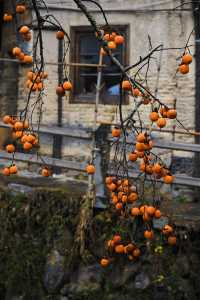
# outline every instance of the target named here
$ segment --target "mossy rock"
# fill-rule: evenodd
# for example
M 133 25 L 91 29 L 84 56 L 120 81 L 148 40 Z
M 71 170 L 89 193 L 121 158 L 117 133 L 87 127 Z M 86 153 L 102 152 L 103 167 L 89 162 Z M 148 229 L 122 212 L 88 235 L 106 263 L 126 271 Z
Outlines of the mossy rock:
M 94 300 L 94 299 L 98 300 L 102 300 L 102 288 L 100 284 L 100 283 L 95 282 L 87 283 L 87 286 L 84 281 L 83 283 L 77 283 L 79 284 L 73 283 L 68 287 L 68 295 L 69 299 L 74 300 Z
M 1 257 L 0 272 L 1 291 L 6 290 L 7 292 L 12 288 L 17 294 L 29 295 L 31 300 L 32 295 L 44 294 L 44 288 L 42 282 L 47 256 L 55 246 L 67 261 L 69 259 L 73 243 L 73 236 L 77 226 L 78 220 L 78 216 L 80 205 L 80 198 L 73 197 L 61 189 L 48 189 L 36 188 L 31 195 L 27 195 L 20 193 L 16 195 L 12 195 L 4 188 L 0 188 L 0 224 L 1 228 L 0 237 L 0 253 Z

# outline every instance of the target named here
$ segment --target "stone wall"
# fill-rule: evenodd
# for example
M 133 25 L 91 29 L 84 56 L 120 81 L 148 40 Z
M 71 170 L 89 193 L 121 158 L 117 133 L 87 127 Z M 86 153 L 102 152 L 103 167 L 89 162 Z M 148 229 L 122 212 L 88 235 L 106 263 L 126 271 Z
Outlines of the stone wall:
M 5 114 L 16 114 L 17 110 L 17 102 L 18 80 L 18 66 L 15 62 L 2 60 L 10 58 L 10 52 L 13 46 L 16 44 L 15 25 L 14 23 L 3 23 L 2 26 L 0 39 L 1 37 L 0 60 L 0 118 Z M 7 137 L 8 131 L 2 128 L 0 130 L 0 146 L 3 145 Z M 10 12 L 12 9 L 11 1 L 6 1 L 3 6 L 3 12 Z M 4 37 L 9 35 L 9 39 Z
M 26 185 L 12 184 L 0 188 L 1 225 L 0 240 L 0 252 L 1 256 L 0 273 L 0 300 L 31 300 L 112 300 L 116 299 L 129 300 L 133 299 L 140 300 L 198 300 L 200 296 L 199 279 L 200 273 L 199 244 L 199 207 L 193 205 L 193 215 L 184 204 L 180 203 L 177 210 L 177 203 L 166 200 L 175 216 L 177 240 L 177 246 L 168 246 L 159 229 L 154 229 L 155 235 L 154 241 L 146 242 L 144 238 L 138 239 L 142 232 L 137 231 L 137 239 L 141 252 L 141 256 L 131 261 L 126 255 L 110 253 L 111 263 L 107 268 L 102 268 L 99 263 L 102 256 L 108 255 L 105 249 L 106 242 L 116 233 L 120 233 L 123 239 L 131 237 L 135 226 L 126 226 L 125 218 L 120 224 L 120 219 L 109 206 L 105 211 L 94 211 L 92 217 L 87 202 L 82 197 L 87 187 L 75 182 L 66 184 L 61 188 L 47 188 L 32 187 L 33 180 L 29 180 L 31 187 L 25 180 Z M 83 217 L 87 226 L 82 226 Z
M 20 90 L 22 87 L 22 83 L 21 85 L 20 81 L 22 77 L 24 82 L 25 70 L 21 67 L 17 61 L 13 59 L 12 49 L 18 45 L 17 27 L 24 23 L 28 24 L 31 23 L 31 16 L 28 10 L 24 15 L 19 17 L 14 15 L 15 3 L 17 1 L 8 1 L 4 1 L 3 6 L 3 13 L 8 13 L 13 14 L 13 21 L 8 23 L 2 22 L 1 34 L 0 65 L 0 119 L 6 114 L 15 115 L 19 112 L 19 108 L 18 101 L 20 102 L 21 95 Z M 0 127 L 0 148 L 3 146 L 8 137 L 8 130 Z M 17 26 L 15 25 L 17 20 Z

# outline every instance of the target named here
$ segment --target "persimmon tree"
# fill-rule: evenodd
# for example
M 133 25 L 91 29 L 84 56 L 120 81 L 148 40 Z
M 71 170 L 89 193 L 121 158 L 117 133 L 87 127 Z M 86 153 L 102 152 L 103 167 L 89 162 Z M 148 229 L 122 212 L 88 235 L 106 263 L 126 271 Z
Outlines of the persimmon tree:
M 121 255 L 134 262 L 141 254 L 141 245 L 154 240 L 155 236 L 152 220 L 161 218 L 160 202 L 159 197 L 160 182 L 164 184 L 172 184 L 175 178 L 162 158 L 154 152 L 154 143 L 151 132 L 153 127 L 161 130 L 172 120 L 176 120 L 183 129 L 187 130 L 178 118 L 178 113 L 174 107 L 168 107 L 163 100 L 158 97 L 156 92 L 152 90 L 148 80 L 150 73 L 150 65 L 158 62 L 158 54 L 164 51 L 180 50 L 181 55 L 177 59 L 178 63 L 175 73 L 180 73 L 182 77 L 189 72 L 192 59 L 190 40 L 195 29 L 192 29 L 188 39 L 181 48 L 165 48 L 162 43 L 153 47 L 149 38 L 150 49 L 144 57 L 139 57 L 137 62 L 129 66 L 123 66 L 115 56 L 115 51 L 119 45 L 124 43 L 125 37 L 112 26 L 108 22 L 105 12 L 100 4 L 92 0 L 72 0 L 81 11 L 89 22 L 100 45 L 100 55 L 109 57 L 113 64 L 117 66 L 121 74 L 119 102 L 118 108 L 119 114 L 119 123 L 114 125 L 112 129 L 112 149 L 114 154 L 108 166 L 108 176 L 104 179 L 110 195 L 111 209 L 115 211 L 119 219 L 119 224 L 124 224 L 125 220 L 133 227 L 131 235 L 117 232 L 106 242 L 107 255 L 99 261 L 104 268 Z M 30 69 L 27 73 L 26 87 L 27 91 L 27 100 L 23 111 L 17 116 L 6 115 L 3 119 L 4 123 L 8 124 L 12 127 L 13 135 L 17 145 L 21 145 L 26 153 L 34 147 L 37 151 L 42 167 L 41 174 L 46 177 L 50 176 L 52 172 L 39 152 L 39 132 L 43 102 L 43 95 L 49 91 L 45 89 L 45 82 L 51 74 L 47 74 L 45 70 L 45 55 L 43 41 L 43 27 L 49 25 L 56 29 L 55 39 L 62 40 L 64 47 L 62 65 L 64 78 L 55 89 L 56 95 L 63 96 L 72 91 L 73 85 L 68 74 L 65 58 L 69 50 L 70 38 L 60 22 L 49 11 L 44 1 L 29 0 L 31 1 L 18 1 L 12 12 L 4 12 L 3 21 L 7 23 L 17 20 L 16 15 L 23 15 L 25 11 L 31 7 L 36 28 L 32 55 L 23 52 L 17 44 L 12 50 L 13 55 L 21 64 L 30 64 Z M 12 155 L 11 163 L 3 169 L 3 175 L 9 176 L 18 172 L 15 162 L 15 152 L 18 148 L 12 144 L 6 145 L 6 151 Z M 177 242 L 174 226 L 169 222 L 161 231 L 164 243 L 174 246 Z M 103 26 L 99 26 L 87 7 L 88 1 L 97 6 L 105 22 Z M 17 29 L 24 41 L 29 41 L 33 38 L 30 25 L 24 24 Z M 123 111 L 122 100 L 125 93 L 134 101 L 127 116 Z M 95 170 L 95 156 L 91 155 L 91 160 L 85 169 L 89 176 L 94 176 Z M 151 199 L 145 199 L 145 188 L 147 180 L 151 181 L 153 189 Z M 130 166 L 133 168 L 139 164 L 139 173 L 136 179 L 131 179 L 129 173 Z M 145 126 L 147 120 L 142 117 L 143 106 L 148 106 L 150 111 L 148 120 L 149 126 Z M 35 130 L 32 122 L 33 116 L 36 110 L 40 112 Z

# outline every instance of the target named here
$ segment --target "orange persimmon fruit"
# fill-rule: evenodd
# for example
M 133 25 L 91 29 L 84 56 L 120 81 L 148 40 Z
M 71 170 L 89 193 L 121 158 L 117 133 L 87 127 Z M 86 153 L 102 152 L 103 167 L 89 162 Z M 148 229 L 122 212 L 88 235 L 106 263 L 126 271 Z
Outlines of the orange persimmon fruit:
M 16 165 L 12 165 L 9 170 L 10 172 L 10 174 L 15 174 L 19 171 L 18 170 Z
M 184 54 L 182 57 L 182 64 L 186 64 L 187 65 L 191 63 L 193 59 L 191 54 Z
M 10 174 L 10 168 L 6 167 L 5 167 L 2 172 L 3 175 L 5 176 L 9 176 Z
M 108 266 L 110 262 L 109 259 L 102 258 L 100 262 L 101 266 L 103 267 L 107 267 Z
M 92 164 L 88 164 L 86 167 L 86 172 L 91 175 L 92 174 L 94 174 L 96 170 L 94 165 Z
M 6 147 L 6 151 L 9 153 L 11 153 L 15 152 L 15 146 L 12 144 L 8 144 Z
M 145 238 L 148 239 L 152 239 L 154 235 L 154 234 L 152 230 L 145 230 L 144 235 Z
M 57 39 L 59 40 L 63 40 L 65 35 L 63 31 L 57 31 L 56 36 Z
M 185 74 L 189 73 L 189 65 L 187 64 L 181 64 L 179 67 L 179 71 L 181 74 Z

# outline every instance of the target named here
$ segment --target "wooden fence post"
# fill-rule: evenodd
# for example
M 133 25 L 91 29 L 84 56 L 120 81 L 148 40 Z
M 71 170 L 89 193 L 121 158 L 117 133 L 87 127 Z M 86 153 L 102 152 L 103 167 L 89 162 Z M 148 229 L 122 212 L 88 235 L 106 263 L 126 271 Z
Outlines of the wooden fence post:
M 108 135 L 110 131 L 110 126 L 102 125 L 96 130 L 95 138 L 98 151 L 96 151 L 96 172 L 95 176 L 96 190 L 96 200 L 95 207 L 98 208 L 102 208 L 102 209 L 106 207 L 106 200 L 108 196 L 105 185 L 105 178 L 108 171 L 109 160 L 110 156 L 110 144 L 108 141 Z
M 61 158 L 62 156 L 62 143 L 63 137 L 60 135 L 54 135 L 53 138 L 53 154 L 52 156 L 56 158 Z M 58 45 L 58 86 L 63 80 L 63 71 L 62 66 L 60 63 L 62 62 L 63 52 L 63 41 L 61 40 L 59 40 Z M 57 110 L 57 125 L 58 127 L 62 127 L 62 121 L 63 109 L 62 96 L 60 96 L 58 95 L 57 99 L 58 103 Z M 54 167 L 53 169 L 54 173 L 60 173 L 60 168 L 58 168 Z
M 195 95 L 195 129 L 198 133 L 200 130 L 200 4 L 196 1 L 193 0 L 193 13 L 194 17 L 195 37 L 195 54 L 196 64 L 195 77 L 196 88 Z M 196 177 L 200 177 L 200 153 L 195 153 L 194 158 L 194 167 L 193 176 Z M 194 200 L 197 201 L 199 200 L 199 189 L 195 187 L 194 194 Z M 195 142 L 196 144 L 200 144 L 200 136 L 196 134 L 195 138 Z

